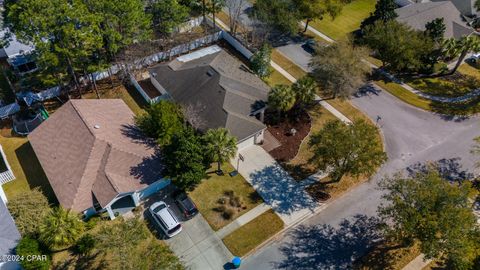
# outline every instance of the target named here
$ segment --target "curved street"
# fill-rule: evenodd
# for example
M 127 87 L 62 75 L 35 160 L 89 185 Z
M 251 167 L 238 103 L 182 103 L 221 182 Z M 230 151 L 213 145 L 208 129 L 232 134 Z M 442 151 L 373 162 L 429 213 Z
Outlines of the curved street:
M 469 153 L 473 143 L 473 138 L 480 135 L 479 123 L 477 117 L 465 119 L 453 119 L 423 111 L 403 103 L 385 91 L 380 91 L 352 99 L 352 103 L 369 116 L 373 121 L 377 121 L 383 133 L 389 160 L 370 181 L 357 187 L 340 198 L 332 202 L 322 211 L 295 227 L 288 230 L 273 241 L 245 259 L 241 269 L 348 269 L 353 260 L 363 255 L 366 249 L 378 238 L 371 226 L 381 199 L 382 191 L 378 189 L 378 182 L 386 175 L 390 175 L 419 163 L 430 161 L 439 161 L 444 171 L 453 177 L 461 177 L 469 173 L 475 173 L 475 157 Z

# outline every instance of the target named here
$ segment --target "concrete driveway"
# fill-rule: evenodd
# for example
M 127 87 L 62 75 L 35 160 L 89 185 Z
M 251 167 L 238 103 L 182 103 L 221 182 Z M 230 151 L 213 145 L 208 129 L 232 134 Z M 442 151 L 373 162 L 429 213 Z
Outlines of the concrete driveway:
M 311 68 L 309 67 L 309 63 L 312 56 L 302 47 L 303 43 L 295 43 L 293 42 L 290 44 L 278 47 L 275 48 L 286 57 L 301 67 L 304 71 L 309 72 L 311 71 Z
M 166 188 L 150 198 L 145 203 L 145 208 L 157 201 L 162 200 L 167 203 L 179 219 L 182 224 L 182 232 L 175 236 L 169 239 L 165 239 L 165 237 L 152 221 L 150 226 L 155 228 L 158 233 L 158 237 L 164 239 L 171 249 L 180 259 L 188 269 L 195 270 L 218 270 L 223 269 L 226 264 L 232 260 L 233 256 L 229 250 L 225 246 L 222 241 L 211 228 L 203 216 L 200 214 L 189 220 L 185 220 L 180 210 L 179 210 L 171 196 L 173 189 L 171 185 L 170 188 Z M 145 217 L 151 221 L 151 216 L 146 212 Z
M 274 211 L 278 214 L 287 226 L 293 224 L 301 218 L 313 212 L 317 204 L 305 191 L 303 186 L 299 184 L 260 146 L 254 145 L 239 151 L 244 158 L 244 162 L 240 162 L 239 171 L 244 177 L 255 189 L 267 204 L 271 206 Z M 236 160 L 231 163 L 236 165 Z

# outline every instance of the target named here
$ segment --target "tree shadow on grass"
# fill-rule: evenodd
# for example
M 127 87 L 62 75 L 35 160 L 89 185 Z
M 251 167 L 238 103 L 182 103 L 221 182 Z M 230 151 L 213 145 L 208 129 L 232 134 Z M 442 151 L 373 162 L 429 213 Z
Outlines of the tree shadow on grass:
M 281 269 L 314 270 L 319 269 L 351 269 L 353 261 L 361 256 L 380 239 L 380 234 L 377 228 L 379 223 L 378 219 L 373 217 L 368 217 L 364 215 L 357 215 L 350 220 L 344 219 L 336 229 L 330 225 L 303 226 L 303 225 L 297 227 L 288 235 L 291 239 L 279 249 L 285 257 L 283 261 L 274 264 L 274 268 Z
M 30 143 L 26 142 L 18 148 L 15 151 L 21 167 L 25 175 L 28 184 L 31 189 L 39 187 L 47 198 L 49 203 L 57 205 L 58 201 L 45 173 Z

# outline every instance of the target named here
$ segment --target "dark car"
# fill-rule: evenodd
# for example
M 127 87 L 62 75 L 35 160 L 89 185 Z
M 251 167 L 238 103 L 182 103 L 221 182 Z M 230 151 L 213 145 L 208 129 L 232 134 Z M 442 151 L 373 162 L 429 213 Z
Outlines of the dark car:
M 310 39 L 306 41 L 302 46 L 304 50 L 311 54 L 315 53 L 316 49 L 318 45 L 316 41 L 314 39 Z
M 189 198 L 185 192 L 177 192 L 174 197 L 176 203 L 186 218 L 189 219 L 195 216 L 198 212 L 198 210 L 194 202 Z

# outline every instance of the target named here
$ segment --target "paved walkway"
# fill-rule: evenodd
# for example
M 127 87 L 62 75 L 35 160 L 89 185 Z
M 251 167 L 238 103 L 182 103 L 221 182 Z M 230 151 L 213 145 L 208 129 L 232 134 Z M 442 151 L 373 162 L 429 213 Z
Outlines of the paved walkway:
M 246 224 L 272 208 L 268 204 L 262 203 L 239 217 L 229 224 L 218 231 L 215 233 L 222 239 L 224 238 L 228 235 L 237 229 Z
M 305 192 L 304 187 L 300 185 L 260 146 L 254 145 L 239 151 L 244 158 L 244 162 L 240 162 L 239 171 L 242 175 L 255 189 L 263 199 L 280 217 L 287 227 L 308 215 L 312 214 L 317 206 L 317 203 Z M 231 162 L 236 165 L 236 159 Z
M 431 261 L 432 260 L 424 260 L 424 258 L 423 254 L 421 254 L 405 266 L 402 270 L 420 270 L 427 266 Z

